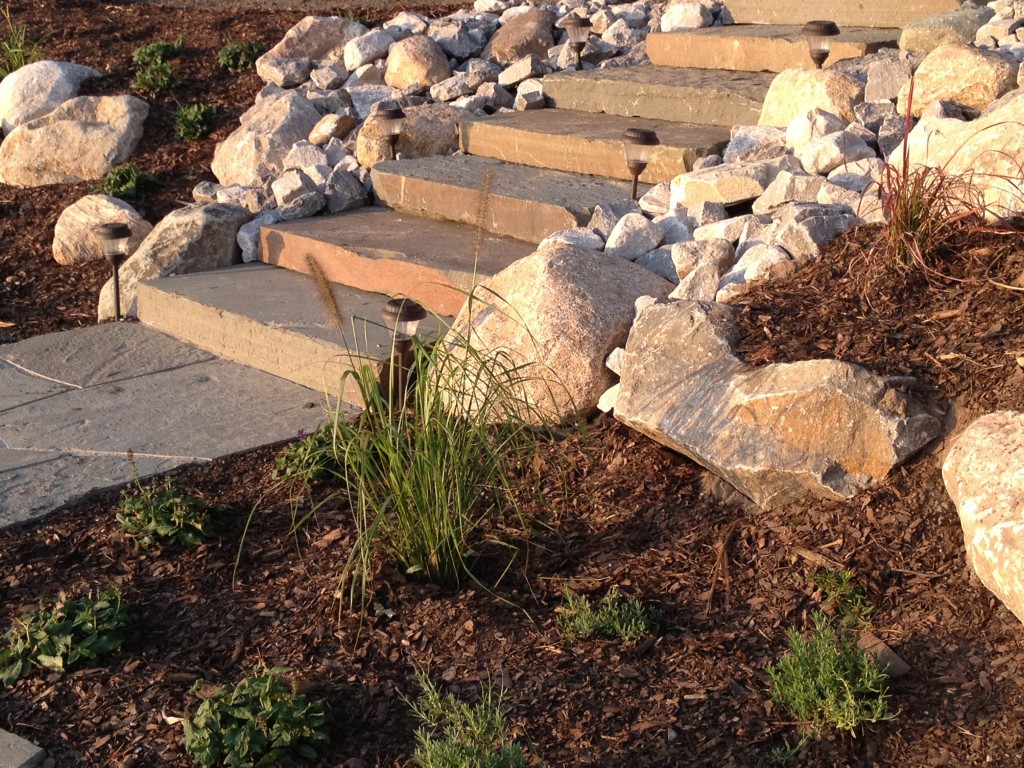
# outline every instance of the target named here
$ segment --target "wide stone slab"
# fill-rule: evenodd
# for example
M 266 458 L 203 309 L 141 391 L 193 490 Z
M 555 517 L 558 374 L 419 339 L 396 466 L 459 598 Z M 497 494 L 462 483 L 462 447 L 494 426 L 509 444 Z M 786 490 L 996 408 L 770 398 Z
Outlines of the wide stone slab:
M 813 19 L 830 19 L 840 27 L 900 27 L 917 18 L 955 10 L 960 4 L 959 0 L 908 0 L 904 2 L 894 3 L 889 0 L 857 0 L 853 2 L 828 2 L 824 0 L 729 0 L 728 9 L 737 24 L 767 24 L 802 25 Z
M 644 66 L 617 67 L 587 71 L 555 73 L 543 78 L 544 93 L 552 106 L 565 109 L 726 127 L 756 124 L 764 97 L 772 80 L 772 74 L 703 69 Z
M 0 768 L 34 768 L 42 763 L 46 757 L 45 752 L 30 742 L 16 735 L 0 729 Z
M 52 381 L 9 364 L 0 356 L 0 424 L 5 412 L 16 407 L 51 397 L 66 391 L 70 388 L 58 382 Z M 5 353 L 18 344 L 0 347 Z
M 310 272 L 309 257 L 314 258 L 329 281 L 374 293 L 411 297 L 440 315 L 453 316 L 458 313 L 467 296 L 481 280 L 488 278 L 533 251 L 529 245 L 517 240 L 488 234 L 481 238 L 475 228 L 460 224 L 423 219 L 378 208 L 367 208 L 351 213 L 305 219 L 263 228 L 261 232 L 261 261 L 305 274 Z
M 380 201 L 394 209 L 422 217 L 481 225 L 487 231 L 534 243 L 538 243 L 553 232 L 586 224 L 596 206 L 602 203 L 627 200 L 630 188 L 624 182 L 506 163 L 493 159 L 468 156 L 452 156 L 383 162 L 374 167 L 372 174 L 374 189 Z M 480 201 L 487 174 L 491 177 L 490 189 L 485 201 Z
M 778 72 L 792 68 L 815 68 L 809 56 L 806 39 L 800 34 L 801 26 L 783 25 L 739 24 L 726 26 L 652 34 L 647 37 L 647 51 L 653 65 L 667 67 L 697 67 L 756 72 Z M 896 47 L 901 30 L 852 27 L 843 28 L 840 35 L 832 39 L 828 66 L 844 59 L 866 55 L 885 47 Z
M 139 308 L 141 322 L 222 357 L 258 369 L 333 397 L 338 396 L 345 372 L 366 364 L 378 369 L 391 353 L 391 335 L 379 319 L 386 297 L 332 284 L 332 293 L 343 317 L 341 330 L 336 327 L 313 278 L 292 271 L 261 264 L 249 264 L 203 273 L 165 278 L 141 284 Z M 348 377 L 340 399 L 359 404 L 358 390 Z M 423 334 L 437 329 L 436 319 L 421 324 Z
M 719 153 L 730 140 L 727 128 L 554 109 L 496 114 L 488 117 L 464 119 L 460 126 L 461 149 L 469 154 L 537 167 L 625 180 L 631 179 L 624 157 L 623 134 L 628 128 L 645 128 L 656 132 L 660 142 L 647 168 L 640 178 L 642 182 L 652 184 L 669 181 L 677 175 L 687 172 L 699 157 Z

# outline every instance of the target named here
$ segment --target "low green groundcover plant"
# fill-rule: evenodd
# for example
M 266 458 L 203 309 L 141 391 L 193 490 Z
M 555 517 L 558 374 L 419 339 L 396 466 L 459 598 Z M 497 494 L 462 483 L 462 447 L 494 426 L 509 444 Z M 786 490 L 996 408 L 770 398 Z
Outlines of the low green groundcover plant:
M 854 735 L 862 726 L 888 719 L 888 676 L 884 669 L 870 653 L 858 647 L 855 636 L 844 626 L 819 611 L 812 614 L 812 631 L 806 640 L 794 628 L 787 631 L 790 650 L 775 664 L 767 668 L 774 700 L 798 721 L 805 735 L 818 736 L 831 727 Z
M 442 694 L 425 673 L 417 672 L 415 679 L 422 692 L 417 701 L 409 702 L 413 712 L 422 725 L 415 734 L 417 745 L 413 760 L 421 768 L 526 768 L 528 762 L 522 748 L 511 739 L 504 710 L 501 704 L 501 694 L 491 683 L 482 687 L 479 703 L 472 705 L 460 701 L 450 694 Z
M 132 162 L 112 167 L 105 175 L 99 187 L 100 191 L 107 195 L 124 199 L 132 199 L 140 197 L 157 183 L 156 178 L 151 175 L 141 174 L 136 166 Z
M 219 114 L 213 105 L 205 103 L 198 103 L 183 106 L 178 109 L 175 116 L 175 131 L 178 138 L 185 141 L 192 141 L 209 135 L 217 126 L 219 122 Z
M 207 519 L 206 505 L 198 498 L 184 496 L 179 492 L 173 479 L 167 476 L 162 482 L 144 488 L 139 482 L 133 490 L 123 492 L 119 505 L 120 512 L 116 516 L 126 532 L 143 550 L 157 543 L 183 547 L 194 547 L 203 541 Z
M 258 58 L 265 50 L 264 46 L 256 41 L 247 41 L 243 42 L 228 42 L 219 52 L 217 58 L 219 65 L 233 72 L 237 72 L 253 68 Z
M 158 97 L 173 90 L 180 84 L 173 66 L 170 62 L 160 61 L 141 67 L 131 82 L 131 88 L 150 98 Z
M 294 480 L 307 483 L 328 478 L 337 475 L 340 470 L 334 451 L 334 427 L 329 421 L 309 434 L 300 433 L 299 440 L 286 446 L 277 457 L 272 478 L 287 481 Z
M 10 686 L 34 666 L 61 672 L 71 668 L 81 661 L 96 661 L 120 647 L 123 641 L 121 631 L 129 621 L 122 607 L 120 592 L 115 586 L 95 598 L 65 599 L 44 602 L 39 610 L 16 618 L 12 627 L 3 637 L 3 646 L 0 650 L 0 682 Z
M 183 53 L 185 40 L 184 36 L 179 36 L 174 42 L 159 41 L 139 46 L 133 53 L 133 62 L 141 69 L 155 64 L 168 63 Z
M 837 571 L 821 569 L 810 573 L 810 581 L 822 592 L 825 603 L 833 607 L 843 624 L 855 628 L 869 625 L 869 618 L 874 609 L 856 585 L 854 572 L 847 570 Z
M 323 701 L 308 701 L 305 695 L 297 694 L 283 676 L 291 671 L 288 667 L 258 668 L 250 676 L 235 686 L 223 686 L 202 702 L 194 716 L 186 720 L 184 726 L 186 752 L 202 767 L 227 766 L 234 768 L 261 768 L 267 766 L 291 765 L 317 759 L 319 747 L 328 740 L 325 728 L 326 719 Z M 196 693 L 203 683 L 197 682 L 191 692 Z
M 614 587 L 608 592 L 595 609 L 589 598 L 574 594 L 566 585 L 563 589 L 563 606 L 557 616 L 558 625 L 569 640 L 598 636 L 635 643 L 657 632 L 658 624 L 651 611 L 635 598 L 623 595 Z

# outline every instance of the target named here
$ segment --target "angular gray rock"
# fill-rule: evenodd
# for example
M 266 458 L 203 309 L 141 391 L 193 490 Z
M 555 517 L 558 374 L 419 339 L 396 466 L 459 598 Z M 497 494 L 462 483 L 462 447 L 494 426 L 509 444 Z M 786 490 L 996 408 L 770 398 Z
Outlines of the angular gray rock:
M 626 213 L 615 225 L 609 234 L 605 244 L 604 253 L 608 255 L 632 261 L 661 244 L 665 234 L 665 228 L 655 223 L 642 214 L 636 213 Z
M 644 295 L 664 297 L 673 285 L 627 260 L 601 258 L 591 251 L 555 243 L 519 260 L 482 284 L 476 302 L 466 304 L 443 343 L 457 348 L 470 333 L 476 350 L 489 353 L 502 349 L 512 365 L 524 366 L 524 375 L 531 378 L 522 385 L 522 395 L 552 422 L 570 422 L 593 411 L 602 393 L 614 382 L 613 374 L 603 365 L 610 352 L 623 343 L 633 321 L 635 300 Z M 461 407 L 471 412 L 475 408 L 472 398 L 452 394 Z
M 922 449 L 941 432 L 940 422 L 900 389 L 900 382 L 879 377 L 857 366 L 829 359 L 752 368 L 732 354 L 732 345 L 738 333 L 730 308 L 705 302 L 678 301 L 647 307 L 635 322 L 622 356 L 620 389 L 615 405 L 616 419 L 702 464 L 765 509 L 798 501 L 809 495 L 832 499 L 846 499 L 884 479 L 891 469 Z
M 277 44 L 259 58 L 256 63 L 257 74 L 265 81 L 283 87 L 292 87 L 304 83 L 312 71 L 314 61 L 320 66 L 332 61 L 343 62 L 345 45 L 351 40 L 368 32 L 367 28 L 359 23 L 339 16 L 325 17 L 307 16 L 291 28 Z
M 784 128 L 769 126 L 734 126 L 731 131 L 731 140 L 723 151 L 722 158 L 725 163 L 764 160 L 771 159 L 787 153 L 786 132 Z
M 507 65 L 525 56 L 532 54 L 545 58 L 548 49 L 554 45 L 552 30 L 556 20 L 555 14 L 550 10 L 534 8 L 520 15 L 499 29 L 489 41 L 481 54 L 481 58 L 494 61 L 502 65 Z
M 252 214 L 244 209 L 215 203 L 194 205 L 172 211 L 154 228 L 135 253 L 120 266 L 119 270 L 122 316 L 136 316 L 136 287 L 140 281 L 175 274 L 184 274 L 226 267 L 240 260 L 240 252 L 236 240 L 240 227 L 252 218 Z M 114 301 L 113 280 L 109 279 L 101 291 L 98 306 L 98 320 L 103 321 L 114 317 Z
M 913 52 L 926 53 L 943 44 L 973 44 L 978 30 L 990 20 L 994 14 L 993 9 L 986 7 L 978 8 L 967 5 L 955 11 L 922 17 L 914 20 L 904 26 L 899 39 L 899 49 Z

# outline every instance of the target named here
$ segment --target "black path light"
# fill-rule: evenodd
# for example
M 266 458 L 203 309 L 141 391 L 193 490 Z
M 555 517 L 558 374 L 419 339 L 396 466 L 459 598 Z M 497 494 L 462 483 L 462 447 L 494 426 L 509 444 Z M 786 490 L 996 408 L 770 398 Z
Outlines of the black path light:
M 656 132 L 652 130 L 639 128 L 630 128 L 625 131 L 623 138 L 627 166 L 632 176 L 631 199 L 637 200 L 638 180 L 652 158 L 654 150 L 660 143 Z
M 562 26 L 568 34 L 569 39 L 568 44 L 573 52 L 575 60 L 575 68 L 577 71 L 581 69 L 581 54 L 585 47 L 592 28 L 591 21 L 576 14 L 571 14 L 563 21 Z
M 832 38 L 840 34 L 840 28 L 831 20 L 813 20 L 806 23 L 801 32 L 807 41 L 810 56 L 817 69 L 821 69 L 830 52 Z
M 414 356 L 412 340 L 421 321 L 426 318 L 427 313 L 423 306 L 410 298 L 390 299 L 382 308 L 382 319 L 392 333 L 393 341 L 392 355 L 381 382 L 383 394 L 392 406 L 403 406 L 406 400 L 408 379 Z
M 398 106 L 378 110 L 376 114 L 376 119 L 380 122 L 384 136 L 389 145 L 390 159 L 393 160 L 396 158 L 396 149 L 406 115 L 403 110 Z
M 112 267 L 114 291 L 115 321 L 121 321 L 120 302 L 119 267 L 127 254 L 128 241 L 131 235 L 131 231 L 128 225 L 123 223 L 106 223 L 94 227 L 93 232 L 100 239 L 103 249 L 104 255 Z

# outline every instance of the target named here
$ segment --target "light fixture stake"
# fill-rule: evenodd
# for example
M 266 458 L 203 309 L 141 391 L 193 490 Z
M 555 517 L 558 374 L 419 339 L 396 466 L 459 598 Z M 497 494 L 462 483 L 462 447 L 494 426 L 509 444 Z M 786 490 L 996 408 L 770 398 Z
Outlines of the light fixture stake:
M 400 106 L 379 109 L 376 113 L 376 118 L 383 123 L 384 137 L 387 141 L 389 146 L 389 159 L 394 160 L 397 155 L 396 149 L 401 133 L 401 129 L 406 116 Z
M 813 20 L 806 23 L 800 32 L 807 41 L 810 56 L 817 69 L 821 69 L 830 54 L 831 38 L 840 35 L 840 28 L 832 20 Z
M 641 128 L 630 128 L 625 131 L 623 138 L 627 167 L 632 177 L 632 183 L 630 196 L 632 200 L 636 200 L 638 195 L 638 183 L 639 177 L 648 166 L 655 147 L 659 145 L 660 141 L 655 131 Z
M 382 394 L 392 407 L 404 407 L 406 402 L 411 368 L 414 362 L 414 354 L 412 338 L 419 324 L 427 315 L 426 310 L 416 301 L 406 298 L 388 300 L 382 309 L 382 318 L 385 324 L 392 332 L 392 354 L 379 382 Z
M 100 241 L 103 247 L 105 257 L 111 265 L 114 290 L 115 321 L 121 321 L 120 300 L 119 268 L 127 253 L 127 242 L 131 235 L 131 228 L 125 223 L 106 223 L 94 227 L 93 231 Z
M 575 14 L 569 14 L 562 23 L 562 27 L 567 33 L 569 37 L 568 44 L 574 55 L 576 72 L 582 68 L 581 55 L 586 45 L 592 26 L 590 20 Z

